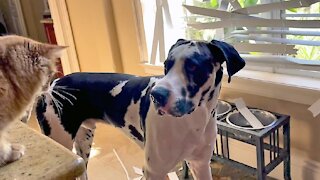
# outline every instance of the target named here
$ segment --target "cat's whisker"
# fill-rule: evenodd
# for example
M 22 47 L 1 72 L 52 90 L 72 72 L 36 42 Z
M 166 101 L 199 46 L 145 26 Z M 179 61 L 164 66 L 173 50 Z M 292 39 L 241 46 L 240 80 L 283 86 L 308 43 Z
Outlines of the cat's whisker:
M 55 90 L 62 92 L 60 93 L 65 93 L 65 94 L 70 96 L 71 97 L 75 100 L 77 100 L 77 97 L 70 93 L 65 90 L 61 89 L 57 89 Z
M 59 101 L 50 93 L 48 93 L 51 98 L 54 105 L 57 109 L 58 113 L 58 116 L 61 117 L 61 113 L 63 105 L 60 101 Z
M 56 105 L 60 108 L 64 107 L 63 106 L 63 104 L 52 95 L 51 96 L 51 97 Z
M 68 101 L 71 105 L 74 105 L 72 101 L 64 95 L 63 95 L 60 93 L 54 90 L 51 91 L 63 99 Z

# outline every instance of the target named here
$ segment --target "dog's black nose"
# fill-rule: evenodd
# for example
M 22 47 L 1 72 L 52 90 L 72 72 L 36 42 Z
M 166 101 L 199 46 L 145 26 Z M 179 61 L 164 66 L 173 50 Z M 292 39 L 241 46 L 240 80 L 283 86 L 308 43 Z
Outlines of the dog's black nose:
M 167 104 L 170 94 L 169 90 L 165 89 L 167 88 L 159 87 L 154 88 L 151 92 L 151 98 L 154 103 L 156 106 L 157 107 L 163 107 Z

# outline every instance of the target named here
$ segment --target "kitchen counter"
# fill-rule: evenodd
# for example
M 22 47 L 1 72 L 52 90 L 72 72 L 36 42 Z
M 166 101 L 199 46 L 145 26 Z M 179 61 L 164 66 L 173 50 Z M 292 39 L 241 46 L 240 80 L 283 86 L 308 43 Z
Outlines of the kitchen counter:
M 85 169 L 85 165 L 83 159 L 73 153 L 59 144 L 49 138 L 30 128 L 26 125 L 21 122 L 14 122 L 10 127 L 8 137 L 11 143 L 18 143 L 24 145 L 26 149 L 24 154 L 21 159 L 12 163 L 6 165 L 0 168 L 0 180 L 30 180 L 39 179 L 43 180 L 48 179 L 73 179 L 79 176 L 83 173 Z

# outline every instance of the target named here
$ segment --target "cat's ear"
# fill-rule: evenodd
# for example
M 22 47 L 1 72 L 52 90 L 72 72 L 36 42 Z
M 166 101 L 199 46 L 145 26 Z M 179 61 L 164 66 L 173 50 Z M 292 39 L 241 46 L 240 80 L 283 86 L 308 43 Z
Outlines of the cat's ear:
M 56 59 L 61 57 L 62 55 L 63 50 L 67 48 L 67 46 L 62 46 L 47 44 L 43 44 L 42 47 L 43 53 L 44 51 L 44 56 L 49 59 Z

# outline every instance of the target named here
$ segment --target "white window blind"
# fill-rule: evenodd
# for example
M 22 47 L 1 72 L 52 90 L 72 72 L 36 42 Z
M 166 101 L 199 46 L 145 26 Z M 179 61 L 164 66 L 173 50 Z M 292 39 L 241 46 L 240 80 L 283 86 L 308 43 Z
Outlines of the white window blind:
M 241 55 L 247 62 L 247 69 L 299 75 L 299 76 L 320 77 L 320 0 L 292 0 L 288 1 L 272 0 L 179 0 L 172 1 L 163 0 L 140 0 L 142 13 L 143 24 L 146 40 L 145 46 L 147 51 L 147 62 L 154 65 L 158 65 L 163 62 L 170 47 L 179 38 L 183 38 L 199 40 L 208 40 L 215 39 L 222 40 L 234 45 Z

